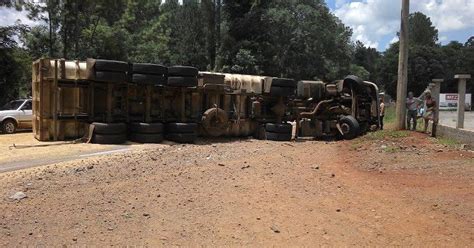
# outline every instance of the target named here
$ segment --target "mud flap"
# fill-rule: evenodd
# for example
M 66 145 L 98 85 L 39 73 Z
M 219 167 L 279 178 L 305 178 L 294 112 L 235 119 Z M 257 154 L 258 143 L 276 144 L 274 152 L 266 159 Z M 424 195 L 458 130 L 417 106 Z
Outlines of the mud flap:
M 89 126 L 88 132 L 86 132 L 84 137 L 82 137 L 84 138 L 82 139 L 86 141 L 85 143 L 91 143 L 91 141 L 93 137 L 95 125 L 91 124 Z
M 341 135 L 342 137 L 344 134 L 341 127 L 339 123 L 337 123 L 336 126 L 337 129 Z

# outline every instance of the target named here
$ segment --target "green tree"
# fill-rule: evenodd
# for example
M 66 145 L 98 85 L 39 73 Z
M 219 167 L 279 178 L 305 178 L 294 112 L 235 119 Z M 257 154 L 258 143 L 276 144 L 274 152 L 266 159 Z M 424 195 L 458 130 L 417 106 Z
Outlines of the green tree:
M 416 94 L 420 94 L 426 87 L 430 83 L 432 79 L 445 76 L 446 67 L 451 65 L 446 64 L 446 57 L 440 49 L 439 45 L 436 44 L 438 40 L 438 30 L 432 24 L 430 18 L 419 12 L 415 12 L 409 16 L 409 43 L 408 76 L 408 91 L 412 91 Z M 395 42 L 384 53 L 380 61 L 380 67 L 378 70 L 378 81 L 388 94 L 395 96 L 396 92 L 398 65 L 398 55 L 399 43 Z
M 410 45 L 418 45 L 435 46 L 438 41 L 438 31 L 433 25 L 429 17 L 420 12 L 416 12 L 409 15 L 409 41 Z
M 24 26 L 16 24 L 12 26 L 0 27 L 0 103 L 1 105 L 10 100 L 20 97 L 25 97 L 30 94 L 31 70 L 31 58 L 25 50 L 19 47 L 15 37 L 19 33 L 24 32 L 27 28 Z
M 354 49 L 354 53 L 353 62 L 354 64 L 363 68 L 369 73 L 363 78 L 376 83 L 377 78 L 377 74 L 381 56 L 381 54 L 374 48 L 367 47 L 361 42 L 357 40 Z M 355 75 L 362 76 L 360 75 L 351 70 L 351 73 Z M 350 67 L 353 68 L 355 67 Z

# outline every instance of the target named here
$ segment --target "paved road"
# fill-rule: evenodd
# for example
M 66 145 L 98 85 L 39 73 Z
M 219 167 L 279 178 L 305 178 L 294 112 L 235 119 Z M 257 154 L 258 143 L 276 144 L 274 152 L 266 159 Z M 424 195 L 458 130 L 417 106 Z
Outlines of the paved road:
M 105 155 L 111 153 L 119 153 L 128 151 L 141 146 L 137 144 L 113 145 L 108 145 L 88 144 L 82 143 L 74 144 L 66 142 L 40 142 L 34 138 L 32 132 L 22 132 L 14 134 L 0 134 L 0 173 L 33 167 L 51 164 L 80 159 L 91 156 Z M 13 147 L 15 144 L 16 148 Z
M 104 155 L 116 153 L 121 153 L 131 151 L 132 148 L 125 146 L 116 146 L 118 147 L 110 148 L 105 151 L 97 152 L 81 153 L 80 151 L 75 154 L 71 154 L 60 156 L 50 156 L 42 158 L 30 157 L 17 161 L 12 161 L 0 163 L 0 173 L 18 170 L 57 163 L 70 161 L 88 157 Z
M 440 123 L 447 126 L 456 127 L 457 114 L 456 111 L 440 111 Z M 469 111 L 471 112 L 465 112 L 465 117 L 464 128 L 467 129 L 474 130 L 474 111 Z

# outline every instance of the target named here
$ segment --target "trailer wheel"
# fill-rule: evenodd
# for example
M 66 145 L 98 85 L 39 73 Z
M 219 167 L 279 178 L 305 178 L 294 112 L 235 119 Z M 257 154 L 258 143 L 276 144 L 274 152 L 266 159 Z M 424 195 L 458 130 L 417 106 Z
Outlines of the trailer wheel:
M 265 129 L 267 132 L 278 133 L 286 133 L 284 134 L 290 133 L 291 135 L 293 127 L 291 124 L 285 123 L 268 123 L 266 124 L 265 125 Z
M 222 135 L 225 134 L 229 124 L 229 120 L 227 114 L 223 109 L 217 108 L 210 108 L 204 112 L 202 119 L 201 124 L 205 131 L 210 135 L 214 137 L 217 137 Z
M 130 140 L 134 142 L 143 143 L 161 143 L 163 140 L 163 134 L 161 133 L 131 133 L 130 136 Z
M 258 125 L 253 135 L 254 138 L 260 140 L 265 140 L 265 125 L 263 124 L 258 124 Z
M 127 82 L 127 77 L 125 72 L 109 71 L 95 71 L 95 76 L 94 81 L 104 82 L 119 83 L 123 83 Z
M 130 132 L 134 133 L 149 134 L 158 134 L 163 132 L 163 124 L 161 123 L 132 123 L 129 125 L 130 131 Z
M 265 135 L 267 140 L 278 141 L 290 141 L 292 137 L 292 134 L 290 133 L 282 133 L 266 132 Z
M 112 60 L 95 59 L 94 68 L 96 71 L 100 71 L 119 72 L 127 72 L 129 69 L 129 65 L 127 62 Z
M 196 77 L 192 77 L 186 76 L 187 77 L 181 76 L 175 76 L 171 77 L 168 77 L 168 86 L 181 87 L 196 87 L 198 84 L 198 80 Z
M 342 133 L 342 134 L 339 133 L 342 137 L 343 138 L 348 140 L 356 138 L 360 133 L 360 126 L 357 120 L 352 116 L 345 116 L 340 119 L 338 125 L 339 123 Z
M 172 76 L 189 77 L 197 77 L 198 75 L 198 69 L 194 67 L 186 66 L 172 66 L 168 68 L 168 75 Z
M 197 132 L 198 124 L 196 123 L 168 123 L 167 125 L 166 123 L 165 129 L 167 133 L 195 133 Z
M 166 139 L 172 141 L 180 143 L 194 143 L 197 138 L 197 134 L 195 133 L 169 133 L 165 135 Z
M 127 142 L 127 137 L 125 133 L 123 134 L 94 134 L 93 138 L 92 139 L 92 143 L 101 144 L 122 144 L 126 142 Z
M 133 74 L 132 77 L 131 82 L 138 84 L 160 85 L 164 85 L 167 83 L 167 79 L 166 77 L 162 75 L 144 74 Z
M 133 73 L 142 74 L 164 75 L 167 75 L 168 73 L 168 68 L 164 66 L 156 64 L 146 63 L 133 63 L 132 66 L 132 71 Z
M 106 134 L 104 135 L 113 134 L 125 134 L 127 130 L 127 127 L 125 123 L 104 123 L 94 122 L 90 125 L 94 125 L 94 133 L 97 134 Z
M 274 78 L 273 77 L 271 86 L 285 87 L 292 88 L 296 88 L 297 85 L 295 80 L 291 79 L 281 78 Z

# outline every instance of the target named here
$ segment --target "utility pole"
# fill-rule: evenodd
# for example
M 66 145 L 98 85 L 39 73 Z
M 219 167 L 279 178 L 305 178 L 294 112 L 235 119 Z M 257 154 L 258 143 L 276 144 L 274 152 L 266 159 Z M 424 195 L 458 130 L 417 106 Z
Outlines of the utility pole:
M 406 121 L 406 106 L 407 84 L 407 76 L 408 72 L 407 68 L 408 64 L 408 26 L 409 4 L 409 0 L 402 0 L 401 19 L 401 23 L 399 45 L 399 60 L 398 71 L 397 90 L 396 113 L 396 118 L 395 129 L 400 130 L 405 129 Z

